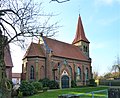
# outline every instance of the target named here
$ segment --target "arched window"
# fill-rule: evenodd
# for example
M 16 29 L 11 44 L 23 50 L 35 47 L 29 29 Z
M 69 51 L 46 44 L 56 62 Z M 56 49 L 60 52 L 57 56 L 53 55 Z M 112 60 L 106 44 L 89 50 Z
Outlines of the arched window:
M 89 79 L 89 70 L 90 69 L 86 68 L 86 79 Z
M 60 62 L 58 62 L 58 68 L 60 68 Z
M 87 53 L 88 50 L 86 45 L 86 49 L 85 49 Z
M 43 64 L 40 68 L 40 79 L 46 78 L 45 77 L 45 70 Z
M 33 80 L 34 78 L 34 68 L 35 67 L 31 66 L 30 71 L 30 79 Z
M 87 47 L 83 46 L 83 50 L 85 53 L 86 49 L 85 48 Z
M 85 52 L 89 51 L 88 50 L 87 46 L 83 46 L 83 51 Z
M 81 68 L 79 66 L 77 69 L 77 80 L 80 80 L 81 78 Z
M 72 77 L 72 67 L 69 65 L 70 73 Z

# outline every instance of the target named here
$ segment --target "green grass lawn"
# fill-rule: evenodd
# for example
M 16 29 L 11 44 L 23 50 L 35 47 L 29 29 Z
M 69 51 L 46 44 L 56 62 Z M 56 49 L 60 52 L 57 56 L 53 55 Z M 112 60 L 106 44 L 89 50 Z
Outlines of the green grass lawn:
M 101 90 L 108 89 L 108 87 L 83 87 L 79 88 L 74 88 L 64 89 L 50 90 L 49 91 L 37 94 L 36 95 L 27 97 L 28 98 L 58 98 L 59 95 L 66 94 L 82 94 L 90 92 L 95 91 Z M 108 93 L 104 92 L 101 92 L 103 93 L 97 93 L 93 94 L 96 96 L 93 98 L 106 98 L 106 94 Z M 80 98 L 91 98 L 92 94 L 87 94 L 84 96 L 80 96 Z

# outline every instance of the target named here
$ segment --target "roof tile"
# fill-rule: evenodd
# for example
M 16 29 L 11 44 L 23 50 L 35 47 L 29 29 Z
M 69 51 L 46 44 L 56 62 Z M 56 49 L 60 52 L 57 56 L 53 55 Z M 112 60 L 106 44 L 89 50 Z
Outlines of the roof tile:
M 56 40 L 55 40 L 48 38 L 44 37 L 45 41 L 46 40 L 48 46 L 50 46 L 48 47 L 52 49 L 54 57 L 55 56 L 56 56 L 68 58 L 80 60 L 83 60 L 88 61 L 88 58 L 85 56 L 84 55 L 80 50 L 79 47 L 75 46 L 71 44 L 66 43 Z
M 4 54 L 4 59 L 6 66 L 11 67 L 13 67 L 13 64 L 11 56 L 10 51 L 9 45 L 5 47 Z
M 82 52 L 79 48 L 79 47 L 76 46 L 72 44 L 70 44 L 63 42 L 53 39 L 45 37 L 43 37 L 46 42 L 46 43 L 48 46 L 52 51 L 52 55 L 55 56 L 66 58 L 72 59 L 85 61 L 89 61 L 88 59 Z M 41 57 L 45 57 L 45 48 L 43 48 L 43 45 L 35 43 L 31 43 L 31 44 L 26 52 L 26 55 L 25 53 L 24 58 L 27 57 L 37 57 L 35 56 Z
M 24 59 L 26 57 L 35 57 L 36 56 L 41 57 L 45 57 L 44 52 L 42 48 L 43 47 L 39 45 L 41 44 L 34 43 L 32 42 L 26 52 L 23 58 Z

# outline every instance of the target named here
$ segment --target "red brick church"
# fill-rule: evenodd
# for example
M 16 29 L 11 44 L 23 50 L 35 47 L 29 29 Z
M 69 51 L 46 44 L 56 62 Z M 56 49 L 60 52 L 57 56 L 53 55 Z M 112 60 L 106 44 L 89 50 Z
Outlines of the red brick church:
M 84 29 L 82 23 L 81 17 L 79 15 L 78 20 L 78 22 L 76 31 L 76 35 L 72 43 L 73 44 L 70 44 L 53 39 L 45 37 L 46 36 L 41 36 L 39 41 L 38 43 L 34 43 L 32 42 L 26 52 L 23 59 L 22 72 L 22 79 L 30 81 L 31 80 L 39 80 L 45 78 L 47 78 L 51 80 L 55 80 L 59 83 L 59 87 L 62 88 L 72 87 L 71 86 L 71 80 L 72 80 L 76 81 L 77 85 L 86 85 L 87 81 L 92 78 L 92 74 L 91 59 L 89 56 L 89 46 L 90 42 L 88 40 L 85 35 Z

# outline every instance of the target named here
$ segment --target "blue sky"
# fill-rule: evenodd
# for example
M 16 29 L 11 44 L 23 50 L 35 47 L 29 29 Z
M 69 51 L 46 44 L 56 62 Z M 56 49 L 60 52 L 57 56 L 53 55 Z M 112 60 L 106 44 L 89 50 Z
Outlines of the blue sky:
M 59 25 L 63 26 L 57 30 L 60 31 L 56 34 L 54 38 L 61 41 L 69 43 L 73 43 L 72 42 L 75 36 L 76 31 L 76 27 L 78 19 L 79 14 L 80 14 L 84 28 L 84 29 L 86 36 L 90 42 L 90 56 L 92 59 L 92 63 L 93 71 L 97 71 L 100 75 L 105 73 L 109 71 L 110 67 L 114 64 L 118 55 L 120 56 L 120 0 L 70 0 L 70 1 L 65 3 L 59 4 L 57 2 L 53 2 L 49 3 L 50 0 L 41 0 L 43 3 L 43 8 L 46 13 L 52 12 L 59 15 L 56 16 L 52 18 L 51 22 L 54 22 L 59 21 Z M 16 72 L 18 70 L 21 72 L 19 68 L 17 67 L 22 65 L 22 63 L 20 60 L 21 63 L 17 64 L 15 61 L 14 64 L 13 72 Z M 19 50 L 22 53 L 19 55 L 19 59 L 23 57 L 24 53 L 23 51 Z M 13 61 L 18 57 L 16 54 L 14 54 Z M 40 0 L 36 1 L 39 2 Z

